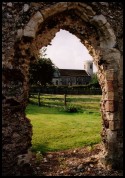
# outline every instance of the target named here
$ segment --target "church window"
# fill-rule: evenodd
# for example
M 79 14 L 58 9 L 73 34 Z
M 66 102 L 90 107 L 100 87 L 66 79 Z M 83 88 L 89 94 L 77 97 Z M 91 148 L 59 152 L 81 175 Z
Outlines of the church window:
M 92 64 L 90 64 L 90 69 L 92 69 Z

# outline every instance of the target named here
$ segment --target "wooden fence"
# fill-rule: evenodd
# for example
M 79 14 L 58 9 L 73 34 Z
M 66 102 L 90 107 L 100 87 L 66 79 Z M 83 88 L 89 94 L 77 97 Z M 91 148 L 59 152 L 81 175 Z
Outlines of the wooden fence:
M 60 94 L 44 94 L 39 92 L 37 93 L 30 93 L 29 96 L 29 102 L 33 104 L 37 104 L 39 106 L 46 106 L 53 107 L 51 106 L 57 107 L 57 106 L 59 107 L 64 106 L 66 107 L 68 103 L 69 106 L 69 103 L 72 104 L 70 103 L 73 98 L 74 101 L 78 100 L 77 101 L 80 100 L 81 103 L 82 99 L 83 99 L 85 103 L 85 99 L 89 97 L 90 98 L 90 102 L 93 102 L 93 97 L 94 99 L 94 103 L 96 98 L 97 99 L 100 96 L 92 96 L 92 99 L 90 94 L 90 96 L 88 95 L 76 95 Z M 76 106 L 76 102 L 74 103 Z
M 37 102 L 34 102 L 38 104 L 38 106 L 41 106 L 41 99 L 44 94 L 39 92 L 37 93 L 30 93 L 29 96 L 29 102 L 31 98 L 33 98 L 37 99 Z M 63 100 L 62 101 L 64 106 L 68 105 L 67 104 L 66 97 L 68 95 L 64 94 L 62 97 Z M 42 100 L 42 102 L 43 102 L 43 101 Z

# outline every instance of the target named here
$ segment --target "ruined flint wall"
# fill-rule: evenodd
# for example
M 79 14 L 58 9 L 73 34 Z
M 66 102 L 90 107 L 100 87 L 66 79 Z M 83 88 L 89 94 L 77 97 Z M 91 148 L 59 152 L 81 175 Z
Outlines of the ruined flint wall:
M 45 2 L 3 2 L 2 5 L 2 79 L 2 144 L 2 171 L 3 175 L 20 175 L 18 163 L 20 155 L 25 154 L 31 146 L 32 132 L 32 127 L 29 119 L 25 115 L 25 109 L 27 105 L 29 88 L 28 83 L 29 78 L 28 73 L 29 63 L 37 59 L 40 48 L 48 45 L 55 35 L 61 28 L 67 30 L 73 34 L 75 34 L 88 49 L 93 58 L 98 70 L 98 76 L 102 91 L 102 99 L 100 105 L 102 116 L 102 134 L 101 132 L 103 149 L 100 158 L 101 162 L 105 165 L 109 165 L 115 168 L 122 168 L 123 164 L 122 162 L 123 152 L 123 135 L 122 131 L 123 109 L 122 101 L 123 87 L 123 41 L 123 5 L 118 2 L 94 2 L 90 3 L 86 2 L 82 3 L 83 2 Z

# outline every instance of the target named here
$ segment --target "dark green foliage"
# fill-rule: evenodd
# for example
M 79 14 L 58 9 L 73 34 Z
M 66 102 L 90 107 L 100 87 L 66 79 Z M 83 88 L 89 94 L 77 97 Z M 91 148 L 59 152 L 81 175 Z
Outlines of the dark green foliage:
M 51 84 L 52 78 L 53 78 L 53 74 L 55 70 L 55 67 L 51 60 L 48 58 L 40 58 L 39 60 L 34 63 L 33 62 L 30 66 L 29 72 L 30 76 L 30 84 L 32 85 L 45 86 L 47 84 Z
M 100 85 L 98 80 L 97 75 L 95 72 L 92 76 L 91 80 L 89 86 L 90 84 L 90 88 L 100 88 Z
M 41 87 L 33 86 L 30 88 L 30 92 L 32 93 L 36 93 L 40 90 L 41 93 L 52 94 L 77 94 L 75 95 L 80 94 L 85 94 L 89 95 L 87 94 L 91 95 L 89 94 L 95 95 L 102 94 L 101 88 L 99 87 L 93 87 L 96 85 L 92 84 L 87 84 L 89 85 L 84 86 L 86 85 L 76 86 L 61 86 L 47 85 L 46 87 L 42 87 L 41 85 Z
M 81 108 L 73 105 L 69 105 L 71 106 L 67 106 L 65 109 L 66 112 L 73 113 L 81 112 Z

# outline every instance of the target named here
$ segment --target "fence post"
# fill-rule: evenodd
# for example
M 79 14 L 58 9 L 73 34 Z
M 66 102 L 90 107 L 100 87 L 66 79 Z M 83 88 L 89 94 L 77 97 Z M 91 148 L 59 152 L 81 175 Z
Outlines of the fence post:
M 40 106 L 40 92 L 38 92 L 38 106 Z
M 64 105 L 66 108 L 66 94 L 64 94 Z

